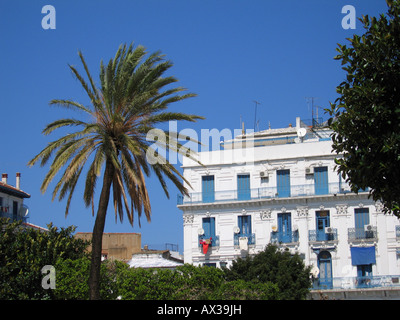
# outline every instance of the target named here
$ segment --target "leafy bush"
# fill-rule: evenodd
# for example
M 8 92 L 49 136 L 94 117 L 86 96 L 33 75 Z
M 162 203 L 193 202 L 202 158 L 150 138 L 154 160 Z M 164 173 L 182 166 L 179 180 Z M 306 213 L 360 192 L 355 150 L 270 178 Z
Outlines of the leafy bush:
M 226 278 L 228 281 L 243 280 L 248 282 L 255 281 L 263 283 L 272 283 L 277 285 L 279 289 L 279 294 L 278 298 L 286 300 L 295 299 L 305 299 L 311 286 L 310 273 L 310 267 L 305 267 L 304 262 L 298 254 L 292 255 L 288 250 L 282 251 L 275 245 L 269 244 L 263 251 L 251 257 L 234 261 L 230 269 L 224 268 Z
M 204 266 L 194 266 L 186 263 L 185 265 L 177 268 L 176 271 L 179 275 L 180 286 L 174 296 L 175 299 L 180 300 L 203 300 L 212 299 L 215 291 L 221 286 L 224 280 L 223 271 L 214 267 Z
M 72 234 L 75 230 L 74 226 L 58 229 L 50 224 L 48 226 L 49 232 L 42 232 L 38 230 L 29 228 L 23 228 L 21 222 L 17 222 L 9 223 L 8 219 L 0 218 L 0 299 L 16 300 L 23 299 L 54 299 L 53 290 L 46 290 L 42 288 L 42 280 L 44 276 L 41 271 L 44 266 L 49 265 L 55 265 L 59 258 L 66 259 L 77 259 L 86 255 L 84 251 L 87 246 L 87 242 L 74 238 Z
M 275 246 L 270 245 L 262 252 L 252 257 L 235 261 L 230 269 L 221 269 L 205 266 L 195 266 L 186 264 L 173 270 L 132 268 L 120 261 L 105 261 L 101 263 L 100 299 L 109 300 L 119 299 L 126 300 L 265 300 L 278 299 L 304 299 L 310 285 L 309 272 L 298 255 L 291 255 L 288 251 L 282 252 Z M 21 223 L 9 223 L 0 219 L 0 299 L 62 299 L 75 300 L 88 299 L 89 293 L 88 281 L 90 265 L 90 258 L 85 252 L 88 243 L 72 236 L 75 226 L 59 230 L 51 225 L 48 226 L 50 232 L 42 232 L 32 229 L 21 229 Z M 53 265 L 56 271 L 56 289 L 42 289 L 42 280 L 44 276 L 40 270 L 46 265 Z
M 89 289 L 88 282 L 90 266 L 90 259 L 87 257 L 83 257 L 75 260 L 67 259 L 59 259 L 55 265 L 56 271 L 56 288 L 54 291 L 54 299 L 71 300 L 84 300 L 89 298 Z M 122 262 L 114 261 L 104 261 L 101 266 L 100 277 L 101 277 L 100 290 L 100 296 L 102 300 L 116 299 L 117 295 L 116 284 L 117 264 L 123 264 Z
M 213 291 L 219 287 L 223 280 L 223 272 L 219 269 L 207 267 L 197 267 L 186 264 L 174 270 L 160 269 L 125 268 L 119 271 L 117 278 L 118 293 L 121 299 L 132 300 L 187 300 L 208 299 L 212 297 Z
M 225 281 L 218 290 L 214 293 L 214 299 L 221 300 L 275 300 L 279 299 L 279 290 L 277 285 L 270 282 L 263 283 L 259 282 L 248 282 L 239 278 L 238 280 L 229 281 Z

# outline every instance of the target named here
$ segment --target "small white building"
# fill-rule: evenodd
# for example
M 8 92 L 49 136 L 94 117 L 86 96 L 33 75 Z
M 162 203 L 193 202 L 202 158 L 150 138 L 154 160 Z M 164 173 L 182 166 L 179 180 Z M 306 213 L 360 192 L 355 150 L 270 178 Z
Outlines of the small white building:
M 167 250 L 142 250 L 142 252 L 134 253 L 132 256 L 131 260 L 128 261 L 128 266 L 136 268 L 156 268 L 171 269 L 175 269 L 178 267 L 183 265 L 183 261 L 175 256 L 174 253 Z
M 30 198 L 30 195 L 22 190 L 21 191 L 20 184 L 21 173 L 16 173 L 16 182 L 15 186 L 10 185 L 8 181 L 8 174 L 2 173 L 2 179 L 0 183 L 0 217 L 9 218 L 11 219 L 11 221 L 21 220 L 26 224 L 28 217 L 28 207 L 23 203 L 25 198 Z
M 351 192 L 349 187 L 334 170 L 336 154 L 332 153 L 331 130 L 312 122 L 309 126 L 297 117 L 295 126 L 279 129 L 270 129 L 250 134 L 243 134 L 223 143 L 223 150 L 200 152 L 198 156 L 203 166 L 185 157 L 183 161 L 183 174 L 193 187 L 189 197 L 178 198 L 178 208 L 183 211 L 184 242 L 184 262 L 196 265 L 229 266 L 235 259 L 260 252 L 271 242 L 302 256 L 305 264 L 313 267 L 316 288 L 356 288 L 361 286 L 380 285 L 385 282 L 387 286 L 398 286 L 400 277 L 400 223 L 394 215 L 382 213 L 382 205 L 368 198 L 368 191 Z

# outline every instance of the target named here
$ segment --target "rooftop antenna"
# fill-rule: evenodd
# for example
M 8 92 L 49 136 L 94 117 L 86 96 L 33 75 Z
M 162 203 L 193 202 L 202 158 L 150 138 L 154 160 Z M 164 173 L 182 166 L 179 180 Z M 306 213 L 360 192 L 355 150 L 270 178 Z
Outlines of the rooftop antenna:
M 254 131 L 256 131 L 256 127 L 257 121 L 256 122 L 257 114 L 257 105 L 261 104 L 260 102 L 253 100 L 253 101 L 255 104 L 255 112 L 254 127 Z
M 308 106 L 311 100 L 312 117 L 312 126 L 313 128 L 315 124 L 314 115 L 314 100 L 319 99 L 315 97 L 306 97 L 305 99 L 307 100 Z

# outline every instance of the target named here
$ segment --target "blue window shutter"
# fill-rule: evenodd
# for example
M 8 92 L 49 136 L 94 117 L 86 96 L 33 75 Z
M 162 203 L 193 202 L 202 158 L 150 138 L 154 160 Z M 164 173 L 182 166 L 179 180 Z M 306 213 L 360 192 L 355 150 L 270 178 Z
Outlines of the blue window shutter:
M 367 208 L 356 208 L 355 211 L 355 227 L 358 228 L 364 228 L 364 226 L 369 224 L 369 209 Z
M 215 238 L 215 218 L 210 218 L 210 238 L 211 236 L 214 240 Z
M 277 187 L 278 197 L 290 197 L 290 170 L 277 170 Z
M 240 230 L 239 234 L 242 234 L 243 232 L 243 220 L 242 218 L 244 217 L 240 216 L 238 218 L 238 226 Z
M 251 198 L 250 189 L 250 175 L 248 174 L 240 174 L 237 176 L 237 180 L 238 200 L 248 200 Z
M 202 179 L 202 192 L 203 202 L 207 203 L 210 202 L 214 202 L 215 198 L 215 190 L 214 181 L 214 177 L 213 175 L 211 176 L 203 176 Z
M 246 224 L 246 234 L 250 235 L 252 231 L 251 230 L 251 216 L 245 216 Z
M 355 235 L 357 239 L 361 237 L 361 239 L 366 237 L 366 233 L 364 229 L 364 226 L 369 224 L 369 209 L 367 208 L 356 208 L 354 212 L 355 214 Z
M 279 233 L 280 241 L 281 242 L 287 243 L 292 241 L 291 217 L 291 213 L 279 213 L 278 216 L 278 228 Z
M 315 194 L 317 195 L 329 194 L 328 178 L 328 174 L 327 167 L 315 167 L 314 170 L 314 174 Z
M 240 234 L 242 235 L 249 236 L 251 233 L 251 216 L 239 216 L 238 219 L 238 226 L 240 230 Z
M 212 238 L 215 239 L 215 218 L 203 218 L 203 225 L 204 233 L 203 238 L 206 239 Z

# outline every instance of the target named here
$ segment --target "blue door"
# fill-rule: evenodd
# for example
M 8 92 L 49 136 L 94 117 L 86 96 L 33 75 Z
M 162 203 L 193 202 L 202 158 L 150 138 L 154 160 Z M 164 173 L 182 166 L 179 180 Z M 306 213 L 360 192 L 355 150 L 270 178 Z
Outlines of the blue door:
M 277 189 L 278 197 L 290 197 L 290 170 L 277 170 Z
M 325 241 L 332 240 L 328 237 L 331 236 L 325 232 L 325 228 L 330 226 L 330 222 L 329 211 L 325 210 L 321 211 L 316 211 L 316 240 L 319 241 Z
M 278 241 L 284 243 L 288 243 L 292 242 L 292 238 L 291 219 L 291 213 L 281 213 L 279 214 L 278 215 Z
M 239 174 L 237 177 L 237 184 L 238 196 L 238 200 L 250 200 L 251 196 L 250 191 L 250 175 L 248 174 Z
M 314 174 L 315 194 L 318 195 L 322 195 L 327 194 L 329 193 L 328 180 L 328 174 L 327 167 L 315 167 L 314 170 Z
M 207 218 L 203 218 L 203 226 L 204 234 L 202 237 L 203 239 L 207 239 L 211 238 L 214 240 L 216 239 L 215 234 L 215 218 L 211 217 Z
M 251 216 L 249 215 L 245 216 L 239 216 L 238 219 L 238 226 L 240 230 L 239 232 L 239 236 L 244 236 L 250 238 L 252 232 L 251 231 Z
M 214 180 L 214 176 L 212 175 L 208 176 L 203 176 L 202 179 L 202 199 L 204 203 L 214 202 L 215 198 Z
M 367 238 L 366 233 L 364 226 L 369 224 L 369 209 L 367 208 L 358 208 L 356 209 L 355 210 L 355 235 L 356 239 L 363 239 Z
M 321 288 L 328 289 L 332 288 L 332 267 L 331 254 L 327 251 L 321 251 L 318 256 L 319 278 L 319 284 Z
M 372 264 L 367 264 L 369 265 L 357 265 L 357 283 L 356 283 L 358 288 L 367 287 L 371 287 L 371 282 L 373 274 L 372 273 Z

